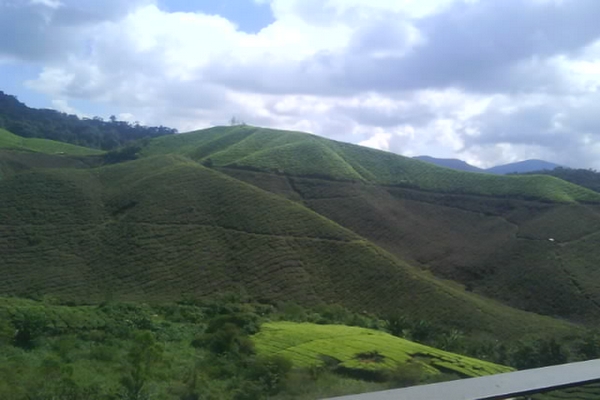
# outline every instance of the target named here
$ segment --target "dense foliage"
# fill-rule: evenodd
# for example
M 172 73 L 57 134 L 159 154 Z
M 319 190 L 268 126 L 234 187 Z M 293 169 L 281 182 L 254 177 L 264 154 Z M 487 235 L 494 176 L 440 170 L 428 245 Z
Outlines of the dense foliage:
M 372 315 L 352 312 L 338 305 L 322 305 L 307 309 L 292 303 L 266 303 L 252 300 L 243 294 L 228 294 L 201 300 L 185 297 L 179 302 L 154 305 L 108 302 L 95 306 L 56 304 L 56 299 L 47 296 L 41 301 L 0 297 L 0 398 L 7 400 L 53 399 L 70 400 L 163 399 L 174 400 L 223 399 L 313 399 L 463 377 L 508 370 L 504 367 L 463 357 L 394 338 L 387 333 L 394 322 Z M 479 354 L 495 361 L 500 357 L 513 366 L 530 367 L 598 356 L 598 336 L 590 334 L 567 342 L 549 338 L 534 338 L 522 343 L 484 342 L 460 334 L 461 352 Z M 301 353 L 309 354 L 310 347 L 297 347 L 298 352 L 274 352 L 278 339 L 293 342 L 304 341 L 313 346 L 326 345 L 322 355 L 347 353 L 359 367 L 347 362 L 345 366 L 333 357 L 324 357 L 320 363 L 305 363 Z M 418 330 L 425 326 L 435 333 L 428 336 L 427 342 L 435 343 L 458 334 L 442 327 L 398 317 L 404 327 L 402 334 L 407 336 L 418 335 Z M 370 342 L 356 341 L 357 348 L 343 347 L 348 333 L 363 335 Z M 384 374 L 369 373 L 369 366 L 383 361 L 389 365 Z M 287 331 L 283 336 L 276 332 L 280 327 Z M 389 347 L 395 339 L 402 345 Z M 329 339 L 329 344 L 319 341 L 319 337 Z M 384 357 L 400 357 L 394 362 Z M 311 323 L 280 322 L 291 320 Z M 455 374 L 446 373 L 454 368 Z
M 125 121 L 118 121 L 113 115 L 108 122 L 99 117 L 89 118 L 83 118 L 49 109 L 36 109 L 30 108 L 17 100 L 17 98 L 0 91 L 0 127 L 5 129 L 21 137 L 49 139 L 102 150 L 112 150 L 129 142 L 147 137 L 155 137 L 177 133 L 175 129 L 169 128 L 163 126 L 153 127 L 144 126 L 137 123 L 132 124 Z

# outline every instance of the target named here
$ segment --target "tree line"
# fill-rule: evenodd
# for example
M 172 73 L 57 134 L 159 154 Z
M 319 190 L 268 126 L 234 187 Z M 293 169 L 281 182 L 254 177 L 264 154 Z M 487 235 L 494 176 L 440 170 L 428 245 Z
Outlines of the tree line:
M 0 91 L 0 127 L 7 130 L 16 135 L 28 138 L 38 138 L 49 139 L 107 151 L 115 149 L 136 140 L 178 133 L 176 129 L 160 126 L 146 126 L 119 120 L 113 115 L 107 121 L 100 117 L 84 118 L 50 109 L 37 109 L 31 108 L 20 102 L 16 97 Z

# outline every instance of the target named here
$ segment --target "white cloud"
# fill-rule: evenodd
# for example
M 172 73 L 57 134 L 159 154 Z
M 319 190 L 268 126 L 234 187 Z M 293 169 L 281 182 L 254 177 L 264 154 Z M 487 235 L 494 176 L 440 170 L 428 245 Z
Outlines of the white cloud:
M 37 5 L 38 4 L 46 6 L 53 9 L 60 8 L 58 7 L 64 6 L 64 2 L 63 4 L 60 0 L 30 0 L 31 4 Z
M 554 2 L 535 0 L 472 1 L 454 0 L 270 0 L 276 21 L 255 34 L 243 33 L 224 17 L 194 13 L 168 13 L 151 1 L 110 1 L 117 11 L 102 10 L 93 1 L 62 0 L 38 0 L 34 8 L 22 8 L 18 17 L 29 18 L 27 26 L 36 26 L 42 7 L 47 22 L 44 35 L 22 40 L 18 48 L 0 39 L 0 55 L 39 61 L 44 70 L 27 84 L 59 100 L 80 99 L 108 103 L 127 114 L 128 120 L 173 126 L 183 131 L 225 123 L 234 115 L 250 124 L 299 130 L 409 155 L 428 154 L 443 157 L 462 157 L 481 166 L 522 158 L 548 158 L 553 162 L 575 157 L 583 164 L 599 167 L 600 119 L 595 111 L 600 83 L 600 28 L 591 16 L 600 6 L 596 0 Z
M 389 144 L 392 134 L 383 132 L 377 132 L 372 135 L 369 139 L 359 142 L 359 145 L 381 150 L 389 151 Z
M 53 108 L 61 112 L 81 116 L 85 116 L 80 112 L 74 108 L 70 106 L 67 100 L 63 99 L 53 99 L 51 102 Z

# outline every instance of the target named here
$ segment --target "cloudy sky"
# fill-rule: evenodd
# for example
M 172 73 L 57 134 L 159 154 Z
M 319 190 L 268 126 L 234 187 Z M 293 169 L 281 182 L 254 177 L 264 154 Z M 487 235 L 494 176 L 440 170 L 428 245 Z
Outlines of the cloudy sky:
M 426 154 L 438 157 L 457 157 L 483 167 L 530 158 L 540 158 L 571 166 L 600 169 L 600 0 L 0 0 L 0 88 L 32 106 L 53 108 L 82 115 L 117 115 L 126 120 L 174 127 L 183 131 L 224 124 L 234 115 L 248 124 L 306 131 L 334 139 L 361 144 L 410 156 Z

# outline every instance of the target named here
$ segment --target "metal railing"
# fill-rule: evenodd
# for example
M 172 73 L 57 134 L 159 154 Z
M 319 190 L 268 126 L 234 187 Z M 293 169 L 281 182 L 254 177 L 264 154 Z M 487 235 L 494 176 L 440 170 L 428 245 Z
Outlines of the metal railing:
M 587 361 L 534 369 L 460 380 L 392 390 L 339 397 L 334 398 L 338 400 L 486 400 L 505 399 L 542 393 L 550 391 L 600 382 L 600 360 Z

